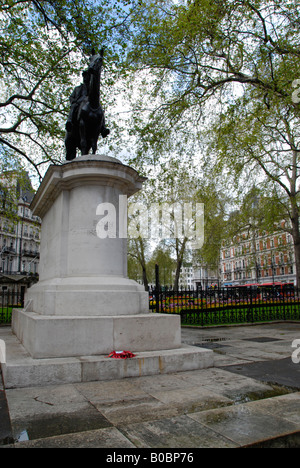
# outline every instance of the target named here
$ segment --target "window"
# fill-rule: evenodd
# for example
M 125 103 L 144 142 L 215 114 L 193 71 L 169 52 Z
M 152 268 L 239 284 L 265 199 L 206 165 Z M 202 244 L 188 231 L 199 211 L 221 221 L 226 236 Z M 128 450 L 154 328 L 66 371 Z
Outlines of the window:
M 272 258 L 272 262 L 274 266 L 276 262 L 275 261 L 275 256 L 273 253 Z

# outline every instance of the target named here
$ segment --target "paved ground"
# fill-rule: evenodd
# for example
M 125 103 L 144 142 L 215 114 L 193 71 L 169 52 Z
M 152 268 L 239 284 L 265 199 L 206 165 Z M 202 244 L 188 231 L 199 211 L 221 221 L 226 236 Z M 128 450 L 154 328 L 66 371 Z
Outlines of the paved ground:
M 171 374 L 127 379 L 115 381 L 70 384 L 66 385 L 5 390 L 0 383 L 0 445 L 4 448 L 57 448 L 87 447 L 113 449 L 128 449 L 127 453 L 139 453 L 129 450 L 134 448 L 165 449 L 187 449 L 191 453 L 194 448 L 270 447 L 300 447 L 300 364 L 292 362 L 292 353 L 298 349 L 292 347 L 293 340 L 300 339 L 300 323 L 284 323 L 279 324 L 201 329 L 183 328 L 182 333 L 182 342 L 212 349 L 215 353 L 215 368 Z

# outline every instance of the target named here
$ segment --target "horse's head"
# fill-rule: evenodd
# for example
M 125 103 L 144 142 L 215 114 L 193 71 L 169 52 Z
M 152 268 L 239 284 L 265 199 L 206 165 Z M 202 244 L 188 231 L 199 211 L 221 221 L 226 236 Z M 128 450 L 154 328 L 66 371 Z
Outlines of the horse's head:
M 89 69 L 93 72 L 97 72 L 101 69 L 103 62 L 103 55 L 98 54 L 94 54 L 91 58 L 90 60 Z

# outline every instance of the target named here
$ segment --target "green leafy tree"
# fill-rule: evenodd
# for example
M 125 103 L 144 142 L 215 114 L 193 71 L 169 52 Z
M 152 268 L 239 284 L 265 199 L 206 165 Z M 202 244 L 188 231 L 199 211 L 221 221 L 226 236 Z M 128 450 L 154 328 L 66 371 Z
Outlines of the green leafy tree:
M 230 236 L 228 228 L 228 220 L 229 214 L 232 209 L 233 200 L 225 186 L 224 181 L 210 180 L 208 178 L 203 180 L 198 189 L 197 195 L 197 199 L 202 201 L 205 210 L 204 237 L 204 243 L 202 248 L 194 252 L 193 259 L 194 263 L 198 263 L 217 273 L 219 268 L 221 243 Z
M 140 236 L 136 238 L 129 239 L 128 244 L 128 260 L 130 268 L 129 271 L 129 277 L 136 280 L 140 277 L 142 278 L 142 281 L 146 291 L 150 290 L 149 289 L 149 284 L 147 267 L 148 257 L 148 241 Z M 134 267 L 136 269 L 134 272 Z
M 297 284 L 300 285 L 300 242 L 299 219 L 300 212 L 299 195 L 299 181 L 300 173 L 299 169 L 300 151 L 300 121 L 294 114 L 292 109 L 274 99 L 266 103 L 258 98 L 255 92 L 250 92 L 229 108 L 226 113 L 221 113 L 214 126 L 210 129 L 211 137 L 211 149 L 218 157 L 219 168 L 229 168 L 236 179 L 242 185 L 247 186 L 246 177 L 248 182 L 257 184 L 264 195 L 264 204 L 257 213 L 257 224 L 262 215 L 269 231 L 280 228 L 282 221 L 286 221 L 285 230 L 292 235 L 294 244 L 297 276 Z
M 209 164 L 223 174 L 230 172 L 238 189 L 255 179 L 274 197 L 275 192 L 277 203 L 283 202 L 290 224 L 289 228 L 294 240 L 298 286 L 300 282 L 299 190 L 299 96 L 300 60 L 299 37 L 300 12 L 296 1 L 262 0 L 227 0 L 223 1 L 195 0 L 184 2 L 161 1 L 154 5 L 150 0 L 140 1 L 140 15 L 136 24 L 136 32 L 129 56 L 136 69 L 150 75 L 152 84 L 150 88 L 153 105 L 146 113 L 147 120 L 141 119 L 135 123 L 143 150 L 151 149 L 159 154 L 162 148 L 172 148 L 172 143 L 189 149 L 191 142 L 197 142 L 202 148 Z M 212 144 L 207 147 L 205 138 L 212 125 L 214 130 L 210 133 Z
M 160 94 L 161 98 L 160 107 L 154 109 L 147 127 L 149 132 L 153 126 L 160 128 L 161 118 L 170 128 L 181 129 L 192 119 L 195 125 L 199 120 L 199 115 L 204 108 L 205 103 L 212 102 L 213 107 L 217 102 L 226 102 L 234 100 L 233 85 L 238 84 L 240 89 L 255 88 L 266 101 L 275 97 L 292 108 L 295 113 L 299 116 L 299 105 L 292 101 L 293 82 L 299 78 L 300 53 L 299 48 L 299 28 L 300 12 L 296 1 L 228 0 L 223 1 L 195 0 L 184 2 L 140 0 L 139 5 L 140 14 L 135 17 L 135 35 L 129 55 L 130 64 L 140 71 L 148 70 L 154 78 L 150 89 L 152 100 Z M 170 135 L 166 132 L 164 140 Z
M 178 289 L 179 282 L 182 266 L 195 237 L 196 224 L 197 220 L 196 213 L 197 203 L 203 203 L 197 197 L 197 191 L 200 179 L 199 168 L 188 158 L 182 157 L 181 161 L 172 155 L 168 161 L 163 162 L 156 170 L 153 182 L 151 201 L 159 206 L 161 210 L 161 218 L 159 222 L 161 229 L 161 236 L 164 242 L 165 247 L 170 251 L 174 260 L 174 289 Z
M 123 52 L 130 9 L 126 1 L 118 0 L 111 2 L 107 0 L 100 0 L 96 2 L 89 0 L 0 0 L 0 81 L 1 85 L 0 98 L 0 157 L 8 163 L 14 158 L 14 169 L 19 165 L 33 166 L 39 176 L 43 173 L 43 165 L 50 161 L 59 162 L 64 156 L 64 147 L 65 123 L 69 108 L 69 97 L 73 89 L 81 80 L 81 74 L 94 47 L 97 51 L 103 46 L 107 46 L 105 67 L 109 66 L 109 72 L 102 80 L 102 100 L 106 98 L 105 87 L 119 72 L 115 64 L 119 62 Z
M 176 263 L 172 257 L 172 254 L 169 246 L 165 245 L 162 241 L 156 248 L 152 254 L 151 258 L 148 263 L 147 267 L 149 274 L 149 278 L 152 283 L 155 284 L 155 265 L 158 265 L 159 269 L 160 282 L 162 286 L 169 286 L 173 284 L 173 273 L 176 267 Z

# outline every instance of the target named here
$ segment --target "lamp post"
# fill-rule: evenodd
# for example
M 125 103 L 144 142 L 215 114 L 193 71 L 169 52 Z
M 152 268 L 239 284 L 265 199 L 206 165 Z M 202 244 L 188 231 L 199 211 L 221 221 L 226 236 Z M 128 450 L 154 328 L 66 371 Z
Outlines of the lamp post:
M 23 198 L 22 196 L 23 204 L 23 212 L 21 216 L 21 231 L 20 236 L 19 255 L 19 264 L 18 271 L 21 275 L 22 257 L 22 249 L 23 231 L 23 225 L 25 213 L 25 202 L 27 201 L 27 197 L 25 195 Z
M 275 280 L 275 266 L 272 258 L 271 262 L 272 274 L 272 282 L 274 286 Z
M 258 261 L 255 261 L 256 267 L 256 273 L 257 283 L 259 283 L 260 273 L 260 268 L 258 263 L 256 262 Z

